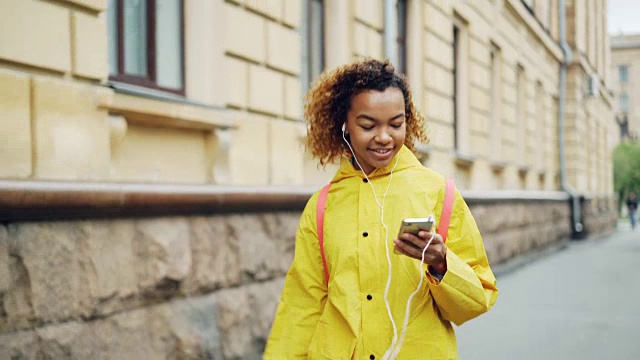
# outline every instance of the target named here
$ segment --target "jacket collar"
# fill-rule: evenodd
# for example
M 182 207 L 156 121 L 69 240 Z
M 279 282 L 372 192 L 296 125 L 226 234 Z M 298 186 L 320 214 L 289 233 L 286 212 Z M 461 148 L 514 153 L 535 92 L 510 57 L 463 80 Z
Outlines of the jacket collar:
M 380 177 L 390 174 L 397 160 L 399 162 L 393 171 L 395 172 L 415 166 L 421 166 L 421 164 L 415 155 L 405 145 L 404 144 L 400 150 L 389 163 L 389 164 L 383 167 L 374 169 L 368 176 L 369 179 Z M 364 178 L 364 175 L 362 171 L 355 168 L 351 163 L 350 159 L 344 156 L 340 159 L 340 166 L 338 171 L 331 182 L 334 183 L 347 178 L 354 177 Z

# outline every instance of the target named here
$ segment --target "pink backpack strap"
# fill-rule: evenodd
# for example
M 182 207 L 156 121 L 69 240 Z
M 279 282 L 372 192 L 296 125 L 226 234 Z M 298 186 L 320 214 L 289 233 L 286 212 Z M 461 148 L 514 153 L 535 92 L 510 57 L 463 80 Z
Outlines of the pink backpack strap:
M 316 220 L 317 232 L 319 244 L 320 251 L 323 264 L 325 276 L 327 287 L 329 283 L 329 275 L 325 253 L 324 248 L 324 215 L 326 206 L 326 202 L 331 183 L 322 188 L 321 192 L 320 192 L 316 207 Z
M 449 226 L 452 210 L 455 192 L 455 187 L 452 179 L 447 179 L 445 185 L 445 192 L 443 205 L 442 212 L 440 218 L 440 223 L 437 231 L 439 235 L 440 235 L 445 243 L 448 235 Z

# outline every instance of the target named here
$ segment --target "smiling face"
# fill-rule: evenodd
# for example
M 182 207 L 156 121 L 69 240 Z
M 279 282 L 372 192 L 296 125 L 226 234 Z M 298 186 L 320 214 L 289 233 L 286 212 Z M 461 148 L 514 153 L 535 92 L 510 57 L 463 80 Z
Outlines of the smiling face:
M 401 148 L 405 141 L 406 133 L 406 122 L 404 97 L 402 91 L 395 87 L 390 87 L 383 91 L 366 90 L 356 95 L 352 98 L 350 109 L 347 114 L 347 122 L 346 129 L 356 157 L 364 172 L 369 175 L 375 168 L 383 167 L 389 164 L 395 155 Z

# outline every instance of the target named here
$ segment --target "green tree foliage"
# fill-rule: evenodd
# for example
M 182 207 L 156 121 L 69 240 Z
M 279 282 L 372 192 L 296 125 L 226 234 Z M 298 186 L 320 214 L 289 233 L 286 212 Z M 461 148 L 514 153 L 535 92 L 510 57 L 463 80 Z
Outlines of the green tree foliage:
M 614 188 L 621 198 L 626 195 L 629 191 L 634 191 L 639 194 L 640 186 L 640 143 L 621 143 L 613 151 Z

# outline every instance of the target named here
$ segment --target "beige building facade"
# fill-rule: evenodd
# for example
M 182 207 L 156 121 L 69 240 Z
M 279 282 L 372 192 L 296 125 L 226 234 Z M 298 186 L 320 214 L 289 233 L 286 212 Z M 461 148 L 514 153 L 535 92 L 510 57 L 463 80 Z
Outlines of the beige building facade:
M 612 69 L 613 75 L 612 88 L 615 97 L 614 106 L 614 111 L 618 122 L 621 128 L 619 136 L 623 139 L 639 139 L 640 133 L 640 35 L 621 35 L 611 36 Z
M 278 185 L 319 185 L 330 179 L 333 169 L 319 170 L 300 145 L 306 130 L 301 115 L 303 93 L 317 74 L 311 67 L 330 69 L 363 56 L 395 59 L 402 49 L 403 65 L 418 105 L 427 118 L 431 143 L 421 146 L 425 164 L 455 179 L 460 188 L 476 190 L 560 190 L 558 133 L 559 69 L 565 58 L 559 42 L 558 1 L 464 0 L 403 1 L 403 17 L 394 6 L 393 22 L 384 19 L 384 0 L 322 1 L 266 0 L 226 1 L 187 0 L 165 10 L 154 4 L 155 21 L 173 25 L 181 37 L 174 41 L 157 30 L 153 41 L 158 54 L 178 52 L 174 61 L 153 61 L 144 50 L 148 39 L 136 39 L 136 29 L 150 24 L 128 20 L 140 15 L 142 0 L 122 7 L 119 1 L 74 1 L 4 0 L 2 43 L 0 48 L 3 113 L 2 132 L 1 177 L 11 179 L 208 184 Z M 564 125 L 567 180 L 578 192 L 606 197 L 612 190 L 607 134 L 611 132 L 612 102 L 607 90 L 610 85 L 608 39 L 605 33 L 605 1 L 566 1 L 566 34 L 572 53 L 568 70 Z M 385 49 L 385 21 L 402 30 L 403 45 Z M 157 79 L 144 84 L 149 75 L 136 75 L 135 63 L 145 62 L 153 67 Z M 179 80 L 174 89 L 158 85 L 162 79 L 174 76 Z M 46 19 L 50 27 L 33 29 L 32 23 Z M 28 42 L 19 34 L 30 34 Z

